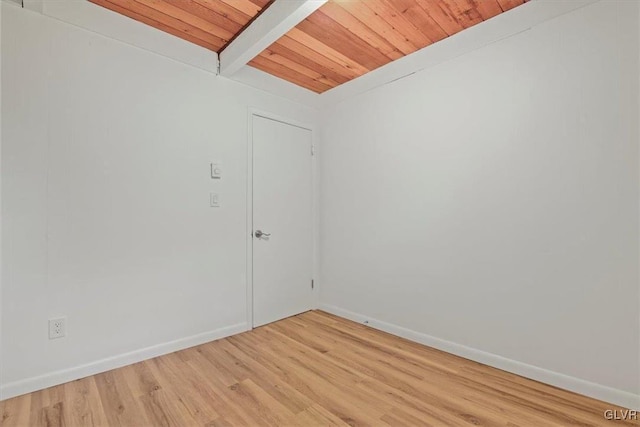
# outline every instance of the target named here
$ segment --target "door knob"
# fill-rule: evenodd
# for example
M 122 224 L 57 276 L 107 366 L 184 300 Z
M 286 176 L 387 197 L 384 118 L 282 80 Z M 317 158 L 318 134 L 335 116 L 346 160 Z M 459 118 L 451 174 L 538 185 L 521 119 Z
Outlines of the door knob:
M 268 233 L 265 233 L 260 230 L 256 230 L 255 233 L 255 237 L 260 239 L 261 238 L 264 236 L 264 237 L 268 237 L 272 234 Z

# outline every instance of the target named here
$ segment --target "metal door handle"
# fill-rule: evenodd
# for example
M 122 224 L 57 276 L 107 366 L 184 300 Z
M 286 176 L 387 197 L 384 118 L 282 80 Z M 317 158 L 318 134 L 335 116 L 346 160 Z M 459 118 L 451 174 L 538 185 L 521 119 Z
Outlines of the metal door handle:
M 256 230 L 255 233 L 254 232 L 256 238 L 268 237 L 272 234 L 268 233 L 265 233 L 260 230 Z

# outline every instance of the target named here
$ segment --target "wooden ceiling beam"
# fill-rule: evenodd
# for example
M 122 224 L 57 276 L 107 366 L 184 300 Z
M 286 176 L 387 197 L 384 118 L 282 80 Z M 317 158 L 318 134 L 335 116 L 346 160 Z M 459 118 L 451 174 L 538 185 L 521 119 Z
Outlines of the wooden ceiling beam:
M 220 52 L 220 74 L 224 76 L 230 76 L 248 63 L 268 47 L 324 4 L 328 0 L 276 0 L 229 44 Z

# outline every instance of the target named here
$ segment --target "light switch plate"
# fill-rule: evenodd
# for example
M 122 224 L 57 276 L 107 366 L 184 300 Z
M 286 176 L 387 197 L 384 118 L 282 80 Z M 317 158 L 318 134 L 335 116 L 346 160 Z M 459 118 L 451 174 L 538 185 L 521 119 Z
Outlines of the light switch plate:
M 212 163 L 210 164 L 211 174 L 211 178 L 214 179 L 221 179 L 222 175 L 222 171 L 220 163 Z
M 220 207 L 220 197 L 218 193 L 210 193 L 210 207 Z

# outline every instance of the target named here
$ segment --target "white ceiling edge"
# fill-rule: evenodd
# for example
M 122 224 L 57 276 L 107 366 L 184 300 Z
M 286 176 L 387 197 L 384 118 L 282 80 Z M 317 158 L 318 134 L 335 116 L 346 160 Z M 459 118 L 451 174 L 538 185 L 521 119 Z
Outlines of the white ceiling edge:
M 313 108 L 319 108 L 319 102 L 320 98 L 318 94 L 307 89 L 247 65 L 243 67 L 232 76 L 229 79 L 252 87 L 287 99 Z M 225 78 L 223 75 L 219 77 Z
M 366 74 L 323 93 L 318 96 L 319 108 L 326 108 L 358 95 L 406 76 L 434 66 L 529 29 L 536 25 L 598 1 L 600 0 L 532 0 L 527 3 L 492 18 L 486 21 L 385 65 Z
M 230 76 L 238 71 L 254 58 L 294 27 L 324 4 L 328 0 L 275 0 L 245 29 L 220 53 L 220 74 L 224 76 Z
M 218 63 L 217 53 L 177 37 L 85 0 L 58 0 L 52 1 L 32 0 L 25 0 L 25 7 L 53 18 L 119 41 L 212 73 L 217 73 Z M 34 7 L 29 7 L 28 2 L 33 2 Z M 38 3 L 43 4 L 38 11 L 37 7 Z

